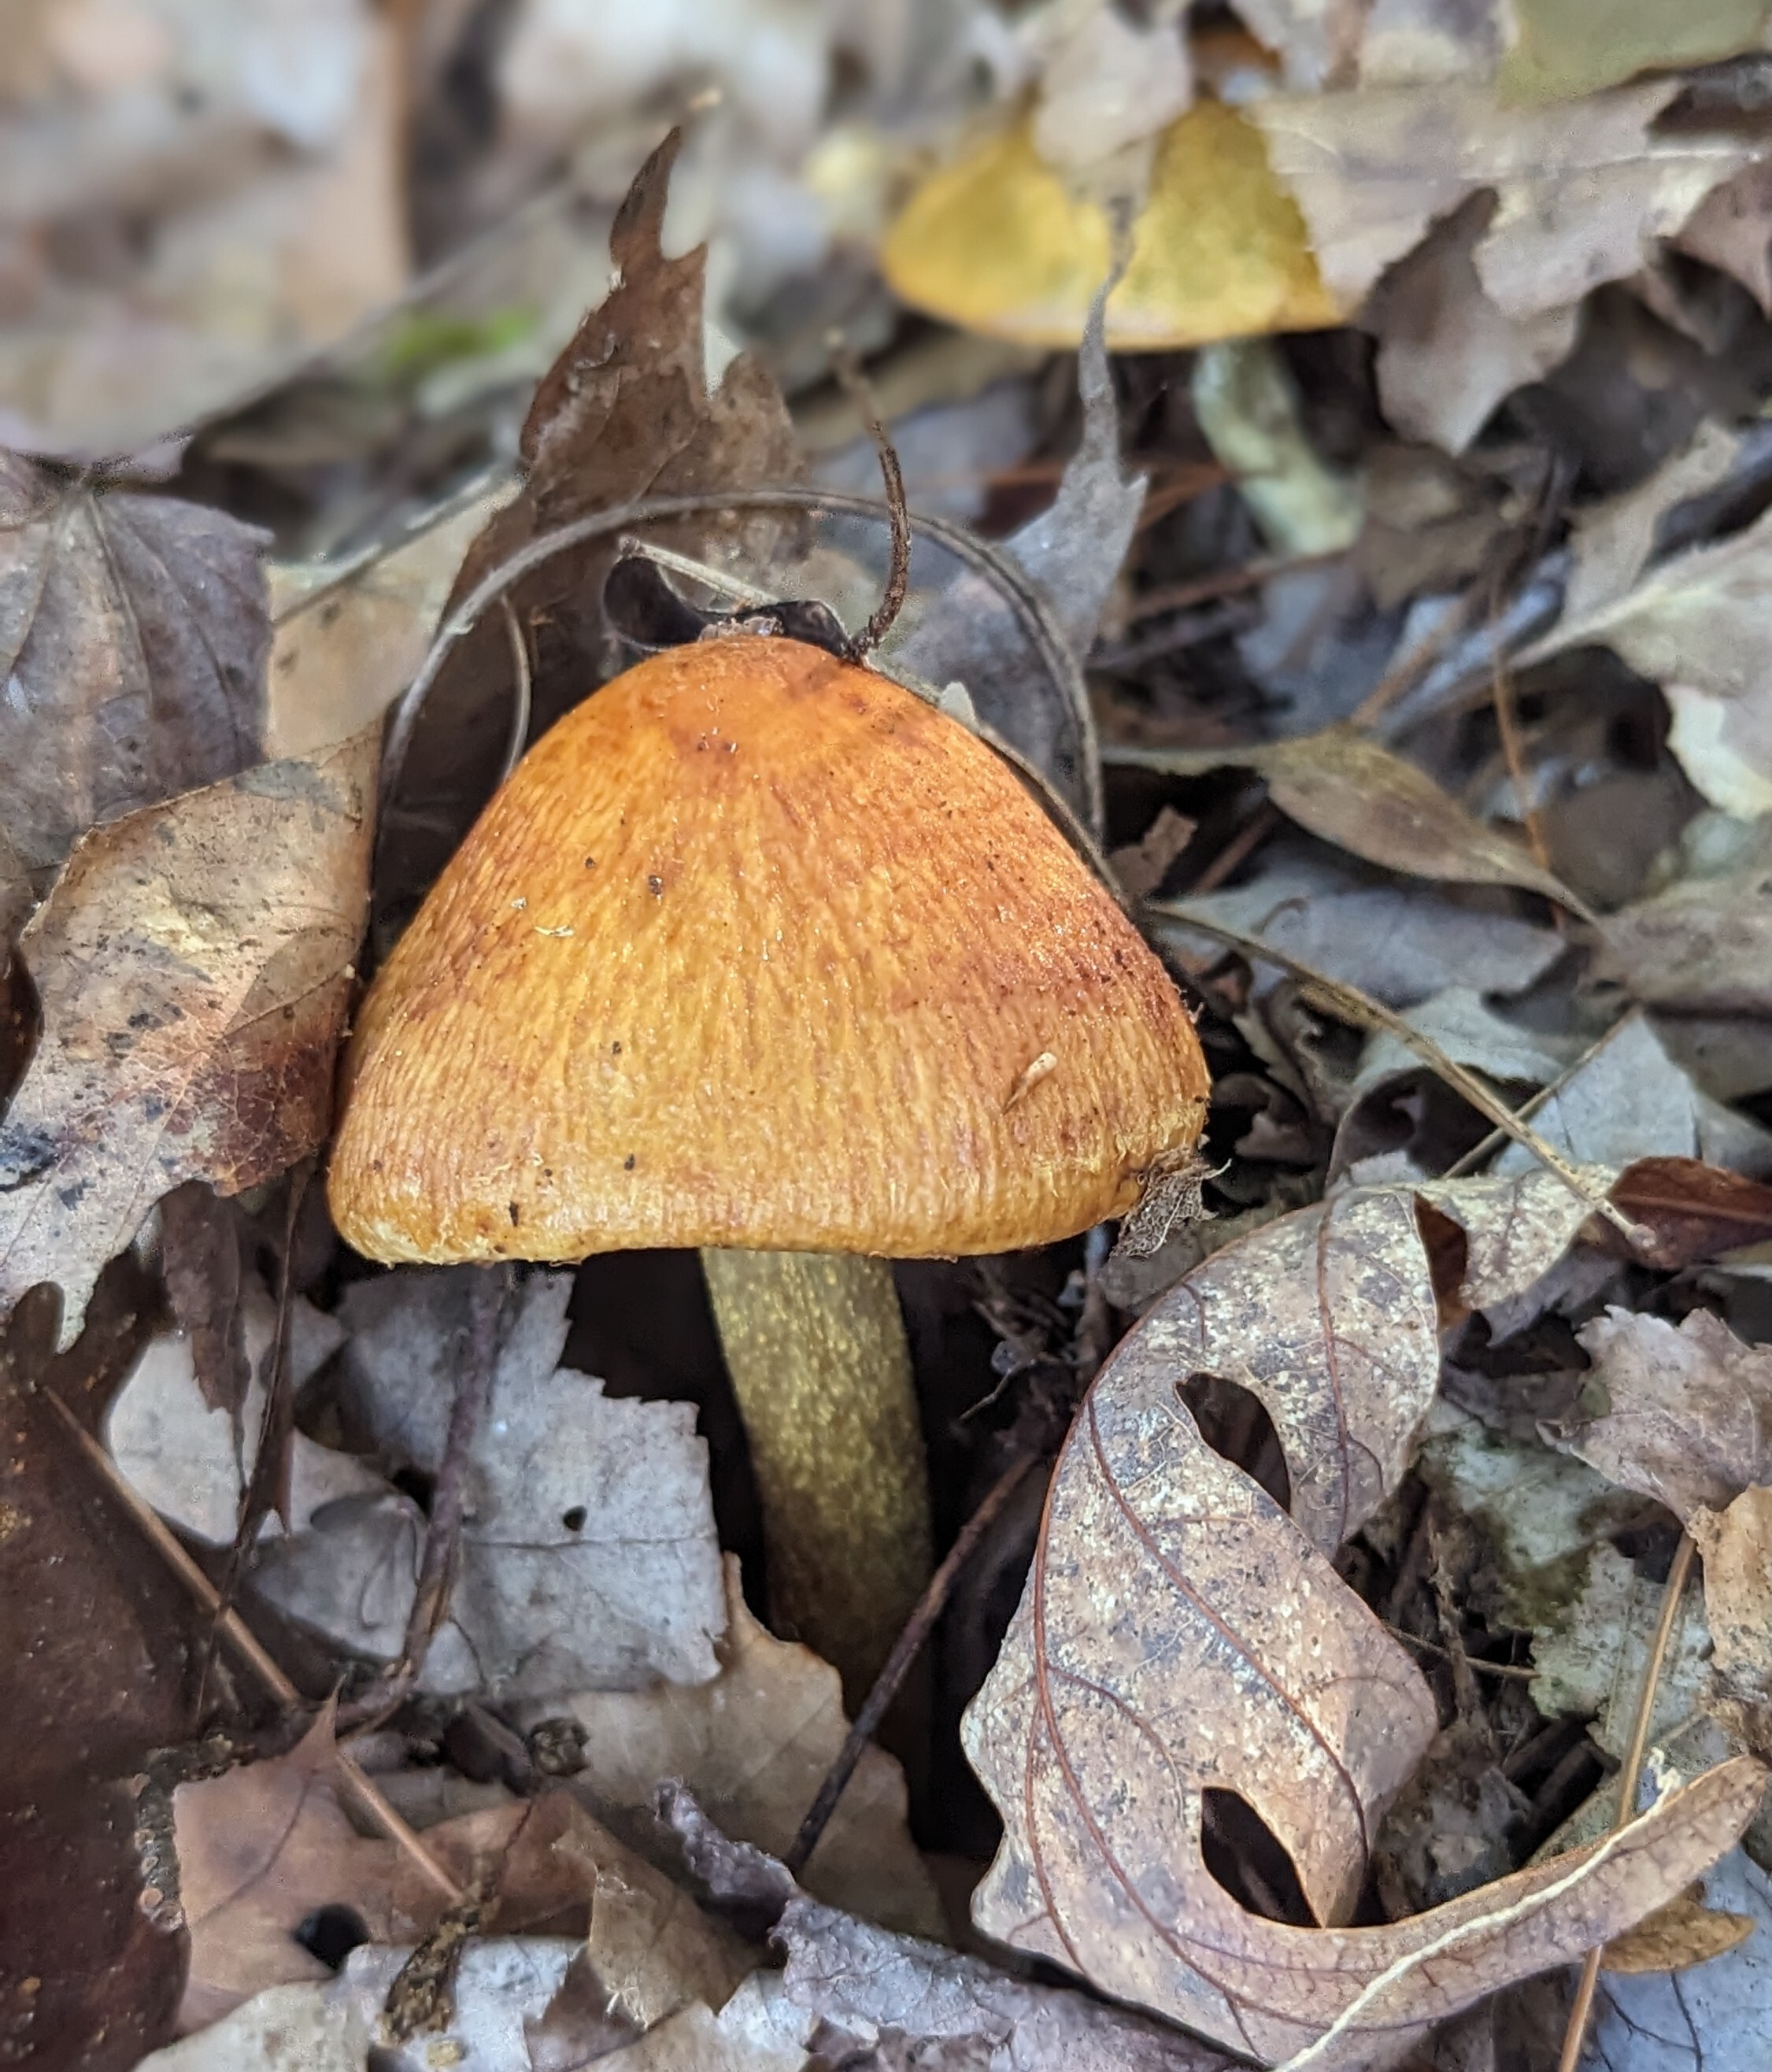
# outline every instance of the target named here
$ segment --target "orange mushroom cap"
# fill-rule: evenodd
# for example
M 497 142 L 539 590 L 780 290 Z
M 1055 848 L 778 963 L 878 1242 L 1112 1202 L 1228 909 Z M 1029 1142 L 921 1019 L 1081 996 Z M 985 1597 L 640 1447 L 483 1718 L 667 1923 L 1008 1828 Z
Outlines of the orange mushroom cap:
M 922 1256 L 997 1252 L 1060 1240 L 1133 1205 L 1143 1171 L 1198 1137 L 1209 1080 L 1190 1016 L 1154 956 L 1004 763 L 966 729 L 892 681 L 800 642 L 742 634 L 671 650 L 636 666 L 566 716 L 527 755 L 455 855 L 366 996 L 347 1059 L 345 1104 L 327 1184 L 336 1225 L 359 1251 L 382 1260 L 569 1260 L 623 1248 L 713 1246 Z

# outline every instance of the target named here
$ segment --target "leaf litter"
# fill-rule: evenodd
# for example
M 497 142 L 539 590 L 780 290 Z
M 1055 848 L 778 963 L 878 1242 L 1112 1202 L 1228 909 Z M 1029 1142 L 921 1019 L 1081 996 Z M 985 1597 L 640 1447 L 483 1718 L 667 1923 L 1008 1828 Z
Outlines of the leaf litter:
M 621 121 L 574 169 L 579 204 L 613 206 L 617 284 L 531 398 L 478 338 L 392 432 L 360 370 L 337 363 L 324 467 L 294 469 L 249 423 L 172 491 L 10 462 L 18 596 L 0 897 L 10 930 L 0 1243 L 18 1345 L 19 1457 L 31 1548 L 54 1542 L 78 1600 L 162 1643 L 138 1704 L 38 1651 L 15 1772 L 38 1795 L 8 1829 L 39 1914 L 90 1877 L 91 1933 L 39 1964 L 8 2041 L 133 2064 L 168 2033 L 181 1937 L 198 2029 L 155 2062 L 274 2062 L 292 2037 L 319 2065 L 1370 2062 L 1451 2016 L 1441 2053 L 1514 2021 L 1511 1983 L 1606 1947 L 1601 2059 L 1639 2071 L 1748 2049 L 1766 1852 L 1765 702 L 1749 639 L 1763 532 L 1762 298 L 1771 208 L 1746 43 L 1697 23 L 1639 51 L 1548 8 L 1239 10 L 1262 39 L 1036 9 L 972 73 L 976 137 L 1038 81 L 1026 133 L 986 140 L 993 191 L 1089 196 L 1103 254 L 1072 304 L 1077 357 L 992 362 L 1015 391 L 1016 452 L 1036 457 L 913 515 L 910 603 L 884 662 L 995 738 L 1069 811 L 1192 992 L 1215 1073 L 1201 1209 L 1151 1257 L 1107 1259 L 1108 1235 L 984 1269 L 919 1262 L 902 1272 L 945 1536 L 1019 1449 L 1057 1454 L 1044 1518 L 1007 1511 L 960 1572 L 916 1681 L 869 1749 L 804 1873 L 786 1877 L 796 1831 L 845 1732 L 834 1671 L 759 1625 L 753 1500 L 698 1289 L 647 1260 L 534 1276 L 512 1302 L 478 1435 L 450 1459 L 450 1402 L 463 1367 L 464 1284 L 453 1274 L 367 1275 L 303 1203 L 290 1169 L 323 1149 L 367 896 L 376 779 L 364 729 L 434 676 L 394 722 L 395 778 L 374 876 L 384 944 L 487 792 L 516 722 L 537 731 L 632 657 L 603 577 L 654 541 L 693 613 L 815 596 L 859 623 L 885 569 L 873 497 L 805 491 L 802 419 L 829 412 L 832 321 L 852 327 L 882 394 L 927 343 L 863 289 L 891 208 L 936 157 L 964 100 L 931 46 L 904 56 L 896 114 L 860 31 L 849 125 L 763 206 L 734 180 L 710 270 L 665 240 L 669 149 Z M 242 1494 L 268 1434 L 289 1478 L 245 1558 L 240 1610 L 313 1700 L 336 1688 L 356 1732 L 243 1703 L 185 1600 L 94 1564 L 87 1525 L 109 1499 L 43 1390 L 191 1543 L 220 1552 L 253 1507 Z M 1233 249 L 1226 280 L 1166 287 L 1194 325 L 1218 323 L 1193 366 L 1109 360 L 1107 215 L 1148 211 L 1189 152 L 1220 153 L 1221 200 L 1275 232 L 1294 299 L 1268 300 Z M 1610 1836 L 1671 1547 L 1688 1523 L 1702 1559 L 1647 1714 L 1652 1736 L 1637 1819 Z M 794 295 L 734 228 L 816 191 L 849 243 L 811 240 Z M 459 1488 L 444 1616 L 410 1684 L 385 1674 Z M 1377 341 L 1375 390 L 1346 330 L 1279 350 L 1223 342 L 1330 298 Z M 692 203 L 711 162 L 730 171 L 753 56 L 699 45 L 739 97 L 676 171 Z M 1030 1981 L 1004 1943 L 1050 1959 L 1152 2018 Z M 488 74 L 509 109 L 537 91 L 529 6 L 509 73 Z M 487 182 L 532 177 L 512 135 L 477 146 Z M 1001 1841 L 960 1766 L 955 1729 L 1003 1816 Z

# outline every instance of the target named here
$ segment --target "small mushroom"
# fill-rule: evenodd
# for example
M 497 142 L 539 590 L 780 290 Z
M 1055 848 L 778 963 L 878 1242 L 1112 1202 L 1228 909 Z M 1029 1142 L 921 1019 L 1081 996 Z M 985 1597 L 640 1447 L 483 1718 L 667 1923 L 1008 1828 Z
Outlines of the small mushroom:
M 668 651 L 637 665 L 570 713 L 532 749 L 462 845 L 370 989 L 357 1020 L 327 1190 L 338 1228 L 358 1250 L 380 1261 L 567 1260 L 634 1247 L 701 1247 L 764 1503 L 773 1612 L 838 1664 L 852 1697 L 865 1687 L 927 1574 L 928 1525 L 919 1424 L 888 1259 L 997 1252 L 1059 1240 L 1134 1207 L 1145 1174 L 1171 1166 L 1198 1135 L 1208 1079 L 1190 1015 L 1153 953 L 1002 760 L 962 725 L 890 680 L 801 642 L 745 631 Z
M 1129 265 L 1106 304 L 1106 342 L 1112 351 L 1147 352 L 1336 324 L 1342 317 L 1320 275 L 1297 201 L 1272 171 L 1260 130 L 1231 108 L 1203 97 L 1156 139 L 1147 197 L 1135 227 Z M 1039 157 L 1026 117 L 929 175 L 886 232 L 880 263 L 890 286 L 904 301 L 976 332 L 1028 344 L 1076 347 L 1092 302 L 1109 267 L 1111 232 L 1106 210 Z

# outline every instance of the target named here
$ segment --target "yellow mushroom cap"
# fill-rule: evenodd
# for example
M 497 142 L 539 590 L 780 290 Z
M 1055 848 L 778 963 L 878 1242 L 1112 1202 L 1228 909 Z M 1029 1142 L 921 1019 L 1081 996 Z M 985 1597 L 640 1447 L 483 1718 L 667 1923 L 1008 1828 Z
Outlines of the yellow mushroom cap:
M 1204 99 L 1170 125 L 1157 142 L 1146 202 L 1136 224 L 1129 265 L 1106 305 L 1106 343 L 1115 351 L 1166 350 L 1276 331 L 1317 328 L 1341 322 L 1342 314 L 1322 282 L 1297 201 L 1271 170 L 1260 130 L 1229 107 Z M 1036 151 L 1025 119 L 928 177 L 886 233 L 880 261 L 889 285 L 907 302 L 974 331 L 1030 344 L 1075 347 L 1081 339 L 1090 305 L 1110 268 L 1110 225 L 1099 203 L 1073 192 Z
M 921 1256 L 996 1252 L 1060 1240 L 1133 1205 L 1142 1170 L 1197 1137 L 1209 1082 L 1190 1018 L 1153 953 L 999 757 L 962 726 L 892 681 L 796 641 L 737 634 L 648 659 L 574 710 L 534 746 L 468 836 L 368 993 L 354 1034 L 327 1190 L 336 1225 L 357 1250 L 380 1260 L 570 1260 L 635 1247 L 738 1247 Z

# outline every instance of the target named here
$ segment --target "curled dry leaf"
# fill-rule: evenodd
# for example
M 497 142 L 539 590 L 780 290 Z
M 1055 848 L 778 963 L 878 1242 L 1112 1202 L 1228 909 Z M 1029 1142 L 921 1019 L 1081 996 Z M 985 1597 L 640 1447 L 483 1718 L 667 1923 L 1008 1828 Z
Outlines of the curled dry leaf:
M 1520 1181 L 1445 1182 L 1411 1188 L 1355 1189 L 1266 1225 L 1215 1252 L 1150 1312 L 1121 1351 L 1136 1347 L 1140 1369 L 1179 1385 L 1194 1375 L 1219 1375 L 1255 1393 L 1272 1420 L 1288 1463 L 1292 1522 L 1319 1553 L 1330 1554 L 1389 1495 L 1407 1466 L 1413 1437 L 1434 1396 L 1439 1375 L 1438 1301 L 1457 1299 L 1478 1309 L 1531 1286 L 1564 1251 L 1588 1213 L 1583 1202 L 1552 1175 L 1540 1172 Z M 1458 1228 L 1465 1254 L 1449 1286 L 1439 1292 L 1416 1205 L 1420 1199 Z
M 334 1061 L 366 905 L 376 742 L 368 733 L 313 758 L 267 764 L 94 829 L 79 843 L 20 945 L 41 1002 L 44 1034 L 0 1131 L 0 1309 L 40 1281 L 55 1281 L 64 1294 L 61 1344 L 72 1342 L 99 1269 L 130 1243 L 152 1204 L 182 1182 L 200 1178 L 228 1194 L 273 1178 L 322 1143 L 330 1126 Z
M 1339 1922 L 1359 1887 L 1378 1820 L 1432 1737 L 1434 1710 L 1418 1671 L 1330 1567 L 1326 1554 L 1394 1487 L 1438 1378 L 1436 1284 L 1416 1200 L 1462 1231 L 1463 1256 L 1443 1293 L 1479 1309 L 1531 1285 L 1568 1244 L 1585 1211 L 1560 1182 L 1542 1173 L 1524 1181 L 1353 1191 L 1264 1228 L 1209 1258 L 1126 1338 L 1095 1383 L 1059 1461 L 1033 1573 L 997 1667 L 966 1717 L 967 1749 L 1005 1819 L 1005 1843 L 974 1905 L 981 1927 L 1241 2049 L 1274 2055 L 1312 2043 L 1361 1992 L 1402 1964 L 1412 1984 L 1381 1992 L 1359 2036 L 1435 2018 L 1585 1946 L 1569 1926 L 1580 1916 L 1623 1924 L 1677 1891 L 1663 1869 L 1709 1861 L 1748 1817 L 1759 1773 L 1710 1783 L 1660 1836 L 1645 1833 L 1595 1869 L 1585 1899 L 1535 1900 L 1570 1871 L 1503 1885 L 1388 1930 L 1298 1931 L 1248 1915 L 1209 1874 L 1200 1852 L 1205 1792 L 1241 1797 L 1285 1847 L 1317 1919 Z M 1204 1441 L 1181 1392 L 1193 1375 L 1236 1381 L 1263 1400 L 1285 1450 L 1298 1523 Z M 1449 1933 L 1466 1955 L 1443 1968 L 1417 1962 Z
M 1560 1442 L 1615 1482 L 1651 1497 L 1686 1520 L 1701 1506 L 1721 1511 L 1750 1485 L 1772 1481 L 1772 1349 L 1744 1344 L 1721 1319 L 1705 1310 L 1693 1310 L 1678 1327 L 1665 1318 L 1611 1308 L 1583 1327 L 1579 1338 L 1593 1364 L 1589 1388 L 1606 1408 L 1556 1434 Z
M 47 874 L 89 826 L 243 771 L 262 754 L 265 658 L 271 643 L 260 534 L 221 513 L 177 499 L 60 486 L 29 461 L 0 454 L 0 676 L 8 691 L 0 705 L 0 828 L 30 874 Z
M 1252 768 L 1266 778 L 1273 804 L 1309 832 L 1370 862 L 1412 876 L 1450 882 L 1511 885 L 1540 892 L 1575 911 L 1585 912 L 1579 899 L 1515 841 L 1473 817 L 1424 771 L 1351 726 L 1336 726 L 1314 734 L 1244 748 L 1203 750 L 1120 747 L 1108 751 L 1108 762 L 1185 775 L 1227 767 Z
M 742 1598 L 735 1556 L 726 1556 L 727 1626 L 717 1677 L 691 1688 L 655 1683 L 640 1691 L 584 1691 L 564 1705 L 586 1731 L 586 1766 L 578 1784 L 597 1806 L 627 1810 L 649 1807 L 660 1779 L 680 1779 L 726 1836 L 779 1856 L 785 1854 L 847 1733 L 838 1673 L 802 1645 L 775 1639 L 751 1615 Z M 943 1919 L 939 1897 L 908 1834 L 905 1780 L 897 1761 L 870 1744 L 804 1875 L 808 1889 L 824 1901 L 911 1933 L 939 1934 Z M 532 1704 L 520 1716 L 533 1722 L 561 1708 Z

